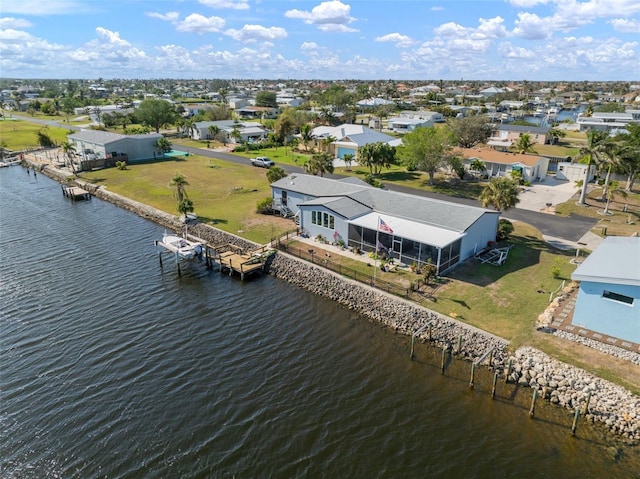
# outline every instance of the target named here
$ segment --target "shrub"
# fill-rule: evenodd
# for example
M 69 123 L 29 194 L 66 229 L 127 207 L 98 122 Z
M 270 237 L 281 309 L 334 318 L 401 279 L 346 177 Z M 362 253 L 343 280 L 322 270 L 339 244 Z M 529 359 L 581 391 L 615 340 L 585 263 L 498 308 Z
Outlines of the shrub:
M 507 239 L 510 234 L 514 231 L 514 227 L 512 223 L 508 220 L 504 219 L 500 219 L 499 221 L 496 239 L 500 241 Z
M 257 203 L 256 212 L 260 214 L 272 214 L 273 198 L 269 197 L 262 200 L 261 200 Z
M 115 166 L 116 166 L 118 170 L 127 170 L 127 165 L 126 161 L 116 161 Z

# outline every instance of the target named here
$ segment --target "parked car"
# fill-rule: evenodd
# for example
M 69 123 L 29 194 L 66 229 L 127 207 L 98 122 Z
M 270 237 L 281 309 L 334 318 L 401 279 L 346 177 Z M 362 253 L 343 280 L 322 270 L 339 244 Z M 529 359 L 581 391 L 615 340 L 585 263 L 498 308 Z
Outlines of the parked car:
M 262 157 L 251 158 L 251 162 L 253 166 L 268 168 L 269 168 L 274 165 L 273 161 L 267 157 L 261 156 Z

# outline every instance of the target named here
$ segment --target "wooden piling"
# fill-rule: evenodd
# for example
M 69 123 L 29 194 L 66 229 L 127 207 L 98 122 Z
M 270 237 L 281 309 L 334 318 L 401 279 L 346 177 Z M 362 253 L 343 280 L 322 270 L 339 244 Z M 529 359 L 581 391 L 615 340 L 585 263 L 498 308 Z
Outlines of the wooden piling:
M 431 342 L 432 340 L 432 327 L 433 326 L 429 325 L 428 330 L 428 341 Z
M 475 362 L 474 361 L 471 365 L 471 368 L 469 388 L 473 389 L 474 385 L 475 366 L 476 366 Z
M 588 409 L 591 397 L 591 392 L 589 392 L 587 396 L 586 402 L 583 409 L 582 415 L 584 416 L 588 413 Z
M 538 389 L 534 389 L 532 398 L 531 405 L 529 412 L 530 417 L 534 417 L 535 413 L 535 406 L 537 398 L 538 393 Z
M 414 358 L 414 351 L 415 339 L 415 335 L 412 335 L 411 342 L 411 346 L 410 359 L 413 360 Z
M 441 360 L 441 373 L 444 374 L 445 370 L 445 360 L 446 350 L 446 346 L 443 346 Z
M 507 372 L 505 378 L 505 383 L 508 383 L 512 368 L 512 359 L 509 359 L 507 368 Z
M 496 385 L 498 380 L 498 373 L 497 370 L 494 374 L 492 386 L 492 390 L 491 395 L 492 399 L 495 398 L 496 389 Z
M 576 408 L 574 415 L 574 417 L 571 429 L 571 434 L 574 435 L 575 435 L 576 430 L 580 415 L 580 411 L 579 408 Z
M 457 350 L 456 354 L 458 354 L 458 356 L 461 352 L 462 344 L 462 335 L 459 335 L 458 339 Z

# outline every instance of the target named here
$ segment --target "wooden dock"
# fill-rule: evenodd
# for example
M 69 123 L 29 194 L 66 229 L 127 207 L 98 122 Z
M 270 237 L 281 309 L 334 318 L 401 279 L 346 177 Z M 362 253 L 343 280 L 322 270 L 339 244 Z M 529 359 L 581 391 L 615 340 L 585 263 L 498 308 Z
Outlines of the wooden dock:
M 248 254 L 244 254 L 242 248 L 231 244 L 214 248 L 217 252 L 217 260 L 220 266 L 220 272 L 228 272 L 230 276 L 234 273 L 238 273 L 243 281 L 246 275 L 260 272 L 264 270 L 266 259 L 271 253 L 264 247 L 259 249 Z
M 66 185 L 61 184 L 63 195 L 72 199 L 73 200 L 86 200 L 91 198 L 91 194 L 87 191 L 79 187 Z

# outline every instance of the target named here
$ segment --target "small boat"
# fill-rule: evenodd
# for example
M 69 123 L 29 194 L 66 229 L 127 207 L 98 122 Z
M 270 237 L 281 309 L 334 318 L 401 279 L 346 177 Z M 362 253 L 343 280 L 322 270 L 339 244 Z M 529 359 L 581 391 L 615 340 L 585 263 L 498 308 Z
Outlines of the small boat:
M 194 242 L 180 236 L 164 233 L 161 245 L 166 249 L 177 254 L 180 259 L 190 260 L 195 258 L 202 260 L 204 248 L 202 244 L 198 242 Z

